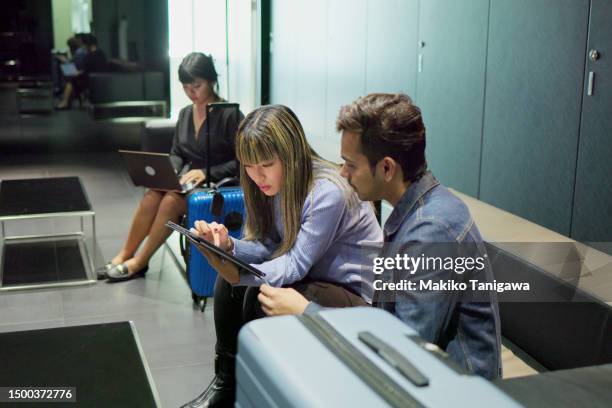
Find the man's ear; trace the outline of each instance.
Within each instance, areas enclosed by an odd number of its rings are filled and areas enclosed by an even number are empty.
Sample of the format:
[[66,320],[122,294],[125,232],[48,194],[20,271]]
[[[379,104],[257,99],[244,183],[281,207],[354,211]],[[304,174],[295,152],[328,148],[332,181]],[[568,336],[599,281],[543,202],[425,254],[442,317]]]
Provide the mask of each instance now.
[[394,177],[397,171],[398,164],[395,160],[390,157],[386,156],[380,161],[382,174],[385,181],[390,182]]

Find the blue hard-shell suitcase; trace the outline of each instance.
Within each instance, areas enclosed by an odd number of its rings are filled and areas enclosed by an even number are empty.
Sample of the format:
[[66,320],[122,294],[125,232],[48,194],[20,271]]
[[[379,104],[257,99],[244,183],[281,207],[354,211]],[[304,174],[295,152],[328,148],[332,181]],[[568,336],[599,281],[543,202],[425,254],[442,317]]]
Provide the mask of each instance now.
[[236,367],[237,392],[235,406],[240,408],[273,407],[435,407],[498,407],[517,408],[521,405],[484,378],[466,373],[449,359],[447,355],[433,344],[426,343],[414,330],[391,314],[380,309],[361,307],[357,308],[327,309],[312,315],[271,317],[255,320],[245,325],[240,331]]
[[[230,237],[241,238],[245,212],[243,191],[238,187],[216,187],[214,188],[194,192],[187,199],[187,211],[186,228],[192,228],[196,220],[201,220],[223,224],[228,228]],[[189,284],[192,291],[192,298],[195,305],[204,310],[207,298],[213,296],[217,273],[208,263],[206,259],[191,243],[184,255],[187,266],[187,275]]]

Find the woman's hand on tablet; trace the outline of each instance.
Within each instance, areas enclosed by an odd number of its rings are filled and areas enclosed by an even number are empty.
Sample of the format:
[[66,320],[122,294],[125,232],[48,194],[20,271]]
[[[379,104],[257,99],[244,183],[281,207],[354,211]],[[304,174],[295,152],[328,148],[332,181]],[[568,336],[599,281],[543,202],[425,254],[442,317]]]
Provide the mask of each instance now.
[[223,225],[215,222],[209,223],[202,221],[195,221],[192,231],[209,242],[228,252],[232,250],[233,244],[229,237],[227,228]]
[[277,288],[264,284],[260,286],[260,291],[258,298],[262,309],[267,315],[272,316],[292,314],[302,314],[308,305],[309,301],[301,294],[294,289],[290,288]]
[[[227,251],[231,250],[231,241],[229,238],[227,228],[221,224],[215,222],[209,223],[202,221],[196,221],[191,231],[200,237]],[[239,270],[232,262],[227,262],[222,258],[202,246],[197,245],[198,250],[206,257],[209,263],[228,283],[233,284],[238,283],[240,278]]]

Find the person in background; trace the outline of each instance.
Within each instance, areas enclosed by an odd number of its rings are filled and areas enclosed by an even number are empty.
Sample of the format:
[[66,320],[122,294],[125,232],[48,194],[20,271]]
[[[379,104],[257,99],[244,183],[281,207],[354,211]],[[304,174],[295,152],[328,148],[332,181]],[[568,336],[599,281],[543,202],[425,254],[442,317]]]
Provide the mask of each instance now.
[[75,96],[79,95],[87,89],[88,85],[88,78],[90,73],[95,72],[103,72],[107,70],[107,59],[105,53],[97,47],[97,38],[91,34],[83,34],[80,36],[87,52],[82,58],[81,68],[75,63],[77,70],[76,75],[69,77],[64,89],[62,99],[56,107],[57,110],[69,109]]
[[[330,307],[364,306],[371,302],[371,288],[362,281],[363,267],[362,246],[372,242],[381,243],[382,234],[371,203],[360,202],[346,181],[340,175],[338,166],[320,158],[309,146],[299,120],[289,108],[281,105],[262,106],[248,115],[239,128],[236,145],[246,210],[245,234],[243,239],[232,239],[223,225],[196,220],[194,232],[266,273],[265,282],[276,287],[287,286],[293,287],[307,298]],[[216,336],[215,378],[203,393],[184,407],[233,406],[235,395],[235,357],[239,330],[246,322],[264,316],[257,298],[262,279],[239,270],[235,266],[200,248],[211,264],[219,273],[214,292],[214,311]]]
[[70,57],[69,57],[64,54],[60,54],[56,55],[57,60],[61,63],[67,63],[72,62],[78,70],[82,70],[85,56],[87,54],[87,50],[82,40],[84,34],[78,33],[73,36],[69,38],[66,43],[69,49]]
[[[188,183],[199,185],[209,178],[213,182],[237,175],[235,154],[234,140],[238,125],[244,116],[234,110],[223,109],[210,111],[210,118],[206,117],[206,108],[209,103],[222,101],[216,91],[217,76],[212,57],[199,53],[191,53],[182,60],[178,70],[179,79],[183,86],[184,92],[193,103],[180,110],[170,154],[170,159],[177,174],[181,174],[180,180],[181,184]],[[97,270],[98,275],[102,277],[107,276],[109,282],[120,282],[144,275],[148,269],[148,263],[151,257],[167,238],[171,231],[164,224],[170,220],[177,222],[186,211],[186,196],[178,192],[168,191],[147,190],[136,211],[126,240],[118,253],[105,265]],[[206,174],[206,159],[210,157],[210,174]],[[211,135],[210,152],[206,151],[207,145],[206,140]],[[210,121],[210,135],[205,132],[207,121]]]
[[[401,94],[370,94],[341,109],[337,121],[337,129],[341,134],[341,155],[345,162],[341,172],[362,200],[387,200],[394,208],[384,226],[384,247],[381,256],[387,258],[405,255],[416,258],[426,254],[450,253],[453,257],[486,258],[486,250],[481,236],[465,204],[438,182],[427,168],[425,153],[426,137],[420,109],[414,105],[408,96]],[[375,291],[373,305],[388,311],[416,330],[424,339],[437,345],[449,353],[451,359],[470,372],[492,379],[501,376],[501,342],[499,312],[496,294],[487,290],[479,299],[463,298],[456,292],[441,290],[408,290],[391,292]],[[314,313],[321,307],[294,290],[262,285],[259,300],[267,315]],[[467,279],[463,275],[455,277],[455,271],[433,268],[433,270],[418,270],[417,277],[425,281],[444,281],[450,279]],[[489,282],[494,281],[489,261],[484,269],[471,275],[470,279]],[[410,277],[404,271],[392,270],[384,273],[384,281],[397,282]]]
[[[59,53],[54,54],[56,67],[58,74],[56,79],[56,89],[61,90],[64,94],[67,81],[71,81],[78,71],[83,69],[83,64],[87,51],[82,41],[83,34],[76,34],[69,38],[66,43],[69,49],[69,54]],[[74,68],[75,74],[62,68],[65,64],[72,64]]]
[[84,64],[87,53],[87,48],[84,43],[83,38],[87,34],[77,33],[66,42],[69,47],[71,56],[71,61],[74,63],[77,70],[84,70]]

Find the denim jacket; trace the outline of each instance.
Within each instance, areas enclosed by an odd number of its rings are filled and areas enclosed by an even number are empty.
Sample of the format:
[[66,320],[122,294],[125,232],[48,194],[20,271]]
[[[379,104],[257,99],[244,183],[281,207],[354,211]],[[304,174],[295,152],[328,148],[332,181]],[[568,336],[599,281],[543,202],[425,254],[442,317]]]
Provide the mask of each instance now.
[[[501,344],[499,310],[495,292],[485,292],[482,298],[466,300],[457,292],[434,290],[404,290],[392,292],[393,299],[382,299],[379,291],[375,292],[373,304],[390,312],[416,330],[425,340],[438,345],[449,354],[450,358],[469,371],[491,379],[501,376]],[[430,172],[426,172],[423,177],[409,187],[393,210],[384,227],[385,246],[380,256],[393,258],[398,254],[419,257],[426,247],[448,243],[462,251],[461,256],[484,258],[485,267],[478,272],[477,280],[484,282],[493,282],[493,275],[480,234],[465,204],[438,182]],[[447,280],[456,272],[433,268],[421,275],[420,279]]]

